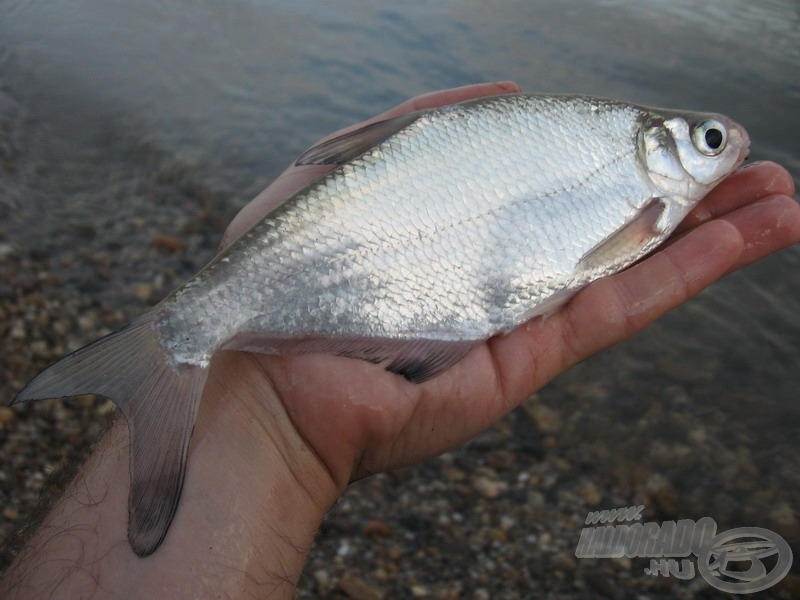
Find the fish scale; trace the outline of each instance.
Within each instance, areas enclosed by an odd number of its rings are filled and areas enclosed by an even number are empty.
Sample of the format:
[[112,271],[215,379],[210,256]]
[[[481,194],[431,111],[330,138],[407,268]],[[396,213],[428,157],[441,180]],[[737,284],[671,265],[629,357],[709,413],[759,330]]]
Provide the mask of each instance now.
[[723,115],[654,109],[594,97],[520,94],[481,99],[411,114],[369,125],[320,144],[298,158],[298,164],[330,164],[334,169],[287,199],[226,249],[199,274],[129,326],[62,359],[31,381],[15,401],[93,393],[114,399],[129,423],[131,434],[131,490],[129,500],[129,540],[134,551],[143,557],[155,551],[168,531],[182,488],[188,444],[211,358],[221,348],[270,353],[324,352],[379,363],[387,370],[418,384],[445,371],[479,342],[556,309],[587,283],[625,268],[659,245],[703,196],[746,157],[747,132]]

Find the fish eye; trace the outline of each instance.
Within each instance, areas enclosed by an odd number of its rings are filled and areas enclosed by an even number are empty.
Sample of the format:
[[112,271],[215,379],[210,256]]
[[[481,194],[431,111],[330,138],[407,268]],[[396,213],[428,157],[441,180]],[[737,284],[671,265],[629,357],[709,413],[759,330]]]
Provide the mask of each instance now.
[[727,133],[723,124],[715,120],[707,120],[695,125],[692,135],[694,145],[701,153],[710,156],[715,156],[719,154],[724,150],[727,139]]

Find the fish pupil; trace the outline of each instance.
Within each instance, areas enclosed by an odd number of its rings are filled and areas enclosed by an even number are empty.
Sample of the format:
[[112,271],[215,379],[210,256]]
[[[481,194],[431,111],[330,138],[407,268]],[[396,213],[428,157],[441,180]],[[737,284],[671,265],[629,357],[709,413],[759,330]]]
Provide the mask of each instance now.
[[704,135],[706,143],[708,147],[715,150],[720,148],[723,140],[722,132],[715,128],[711,128],[706,131]]

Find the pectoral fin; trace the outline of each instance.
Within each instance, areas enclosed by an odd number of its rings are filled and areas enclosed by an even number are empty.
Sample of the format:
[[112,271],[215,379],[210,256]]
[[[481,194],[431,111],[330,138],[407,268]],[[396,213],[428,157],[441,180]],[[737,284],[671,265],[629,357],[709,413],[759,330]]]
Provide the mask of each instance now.
[[328,140],[314,146],[302,154],[294,163],[299,166],[306,165],[337,165],[346,163],[360,156],[417,120],[421,113],[415,112],[370,124]]
[[654,199],[651,203],[644,208],[640,214],[582,257],[578,264],[578,269],[584,271],[626,263],[636,260],[647,252],[652,241],[662,233],[660,219],[666,206],[658,199]]

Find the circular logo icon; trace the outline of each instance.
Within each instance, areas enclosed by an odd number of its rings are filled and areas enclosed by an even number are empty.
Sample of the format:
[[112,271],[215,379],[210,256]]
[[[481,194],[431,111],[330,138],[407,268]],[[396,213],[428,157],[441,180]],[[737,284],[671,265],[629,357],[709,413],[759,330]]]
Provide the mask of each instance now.
[[[753,593],[769,588],[781,580],[789,571],[793,558],[791,549],[786,541],[779,535],[769,530],[755,527],[743,527],[729,530],[719,534],[709,541],[707,548],[698,556],[698,571],[710,585],[723,592],[743,594]],[[776,555],[778,559],[770,559],[769,564],[776,561],[773,567],[769,571],[762,560]]]

